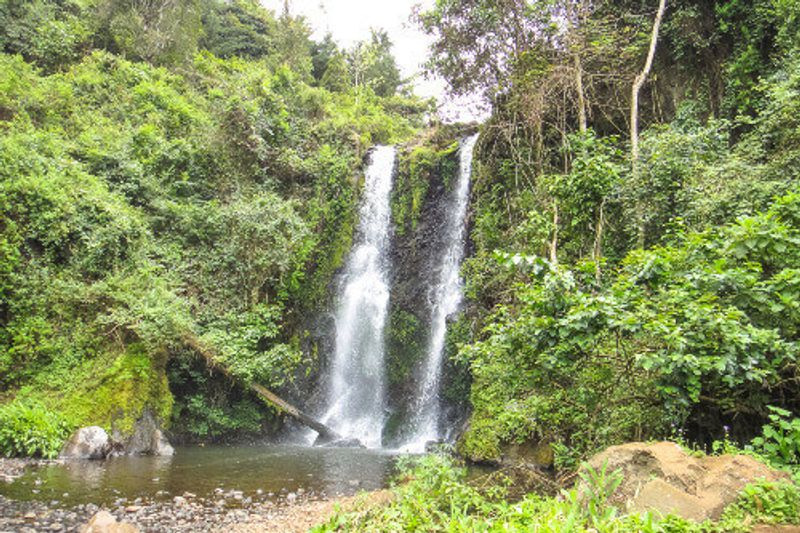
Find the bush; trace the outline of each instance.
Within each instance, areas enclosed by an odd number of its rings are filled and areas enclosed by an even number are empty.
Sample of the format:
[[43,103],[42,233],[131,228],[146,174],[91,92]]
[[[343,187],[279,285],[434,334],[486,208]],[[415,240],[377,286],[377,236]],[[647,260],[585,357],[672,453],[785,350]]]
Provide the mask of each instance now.
[[69,434],[71,429],[67,422],[57,414],[36,403],[14,402],[0,407],[0,453],[8,457],[23,457],[27,456],[47,458],[56,458]]

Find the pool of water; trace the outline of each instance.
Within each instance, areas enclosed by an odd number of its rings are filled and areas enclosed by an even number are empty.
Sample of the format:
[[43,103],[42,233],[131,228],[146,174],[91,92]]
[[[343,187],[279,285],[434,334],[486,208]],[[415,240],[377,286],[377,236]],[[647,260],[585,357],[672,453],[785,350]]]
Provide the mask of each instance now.
[[199,497],[210,497],[216,489],[243,491],[246,497],[258,494],[275,497],[300,490],[328,496],[351,494],[360,490],[373,490],[385,487],[393,474],[398,454],[377,450],[269,445],[271,446],[189,447],[178,448],[174,457],[123,457],[102,461],[72,461],[33,469],[12,484],[0,484],[0,494],[11,499],[57,501],[64,505],[93,504],[109,505],[122,497],[130,501],[137,499],[169,498],[189,491]]

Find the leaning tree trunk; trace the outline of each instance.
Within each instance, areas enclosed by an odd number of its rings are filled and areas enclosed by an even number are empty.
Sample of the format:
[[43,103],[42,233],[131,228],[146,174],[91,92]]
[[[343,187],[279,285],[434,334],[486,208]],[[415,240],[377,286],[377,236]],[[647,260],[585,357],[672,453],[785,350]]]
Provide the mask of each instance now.
[[[331,428],[320,422],[289,403],[265,387],[254,383],[241,383],[264,400],[301,423],[317,432],[324,441],[331,441],[340,440],[341,436]],[[183,337],[187,345],[204,358],[209,367],[216,369],[234,381],[241,381],[226,367],[219,362],[213,350],[202,342],[194,335],[188,334]]]
[[[657,14],[653,26],[650,45],[644,68],[636,77],[632,86],[630,120],[631,158],[633,183],[638,185],[639,177],[639,94],[651,70],[658,41],[660,28],[666,8],[666,0],[660,0]],[[645,243],[644,214],[644,209],[642,205],[638,205],[637,209],[639,246],[643,248]]]

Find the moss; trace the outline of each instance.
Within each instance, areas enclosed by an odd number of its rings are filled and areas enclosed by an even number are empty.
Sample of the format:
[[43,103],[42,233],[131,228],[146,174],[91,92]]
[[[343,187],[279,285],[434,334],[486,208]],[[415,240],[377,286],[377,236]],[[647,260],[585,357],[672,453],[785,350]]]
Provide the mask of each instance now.
[[445,343],[445,367],[446,379],[444,380],[442,394],[447,401],[457,405],[465,404],[470,393],[472,381],[468,362],[458,357],[460,346],[473,342],[474,336],[472,329],[472,324],[466,313],[460,313],[456,319],[448,324]]
[[481,463],[486,462],[495,463],[500,461],[502,453],[500,440],[495,428],[493,421],[474,416],[470,419],[470,424],[466,432],[462,435],[457,444],[457,450],[459,454],[471,461]]
[[[403,235],[407,232],[416,230],[418,224],[432,185],[439,179],[446,189],[449,189],[458,173],[458,159],[457,155],[459,142],[452,142],[442,149],[435,145],[422,144],[411,149],[400,157],[398,176],[392,197],[392,213],[398,235]],[[441,142],[435,139],[431,142]]]
[[387,341],[388,361],[387,370],[390,386],[394,386],[408,382],[423,353],[424,332],[419,319],[413,313],[400,309],[392,309],[390,317]]
[[148,406],[163,421],[169,421],[173,403],[173,398],[169,388],[164,366],[165,358],[152,356],[145,352],[141,345],[135,344],[128,346],[126,351],[116,357],[108,367],[101,371],[85,375],[81,386],[63,398],[59,410],[67,414],[76,427],[98,425],[108,430],[115,430],[124,435],[131,434],[136,422]]

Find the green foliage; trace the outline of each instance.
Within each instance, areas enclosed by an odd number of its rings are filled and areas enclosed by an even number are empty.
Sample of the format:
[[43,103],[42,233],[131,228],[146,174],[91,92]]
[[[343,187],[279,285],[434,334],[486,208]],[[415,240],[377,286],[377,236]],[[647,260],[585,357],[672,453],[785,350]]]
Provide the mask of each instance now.
[[722,516],[718,527],[719,531],[730,531],[735,532],[748,530],[747,524],[757,523],[762,524],[800,524],[800,488],[795,484],[787,482],[760,482],[745,487],[736,502],[727,508]]
[[[663,436],[668,425],[682,426],[695,411],[728,416],[741,412],[765,412],[770,399],[793,398],[798,392],[783,378],[796,362],[797,318],[794,313],[793,278],[799,257],[794,252],[800,228],[794,224],[798,203],[796,194],[786,196],[770,211],[709,232],[685,235],[679,245],[629,254],[613,281],[598,292],[586,273],[549,267],[533,269],[534,277],[516,290],[514,303],[498,307],[485,330],[484,340],[464,348],[459,356],[470,362],[474,378],[472,402],[475,409],[471,426],[461,443],[461,450],[476,459],[498,459],[501,442],[538,438],[565,445],[580,456],[621,440]],[[796,410],[797,405],[790,401],[783,405]]]
[[138,2],[134,0],[101,0],[98,8],[99,38],[109,49],[131,59],[148,61],[159,64],[176,64],[188,61],[195,51],[202,30],[201,17],[201,3],[197,0],[187,0],[180,2],[171,2],[167,0],[157,0],[153,2]]
[[[126,0],[9,2],[0,2],[0,48],[0,66],[0,387],[4,398],[32,398],[81,425],[97,424],[127,432],[146,407],[178,425],[174,430],[210,439],[229,432],[257,432],[270,417],[255,411],[264,407],[231,388],[219,374],[207,384],[198,372],[169,372],[170,379],[179,380],[177,410],[188,416],[172,417],[173,397],[167,382],[167,361],[194,357],[184,346],[187,335],[207,341],[242,381],[287,388],[298,375],[313,373],[315,364],[301,346],[307,319],[327,304],[329,282],[348,250],[354,224],[358,182],[353,179],[369,146],[377,142],[401,142],[414,135],[426,110],[414,97],[380,98],[372,90],[332,92],[310,85],[311,40],[305,22],[285,14],[280,21],[253,1],[134,2]],[[199,403],[197,388],[206,389],[215,396]]]
[[12,54],[20,54],[30,61],[49,70],[53,70],[76,61],[89,45],[92,33],[91,21],[87,19],[88,11],[83,2],[76,0],[53,1],[49,0],[3,0],[0,4],[0,50]]
[[349,513],[336,513],[328,522],[313,529],[317,533],[328,531],[474,531],[486,532],[531,531],[557,533],[601,531],[605,532],[674,533],[745,532],[754,523],[777,524],[796,524],[798,520],[798,486],[788,483],[760,483],[746,487],[735,503],[728,507],[718,523],[707,521],[701,524],[672,516],[655,516],[651,514],[624,514],[609,503],[609,498],[622,480],[620,472],[584,470],[578,488],[565,490],[555,498],[529,494],[519,501],[510,502],[504,499],[506,491],[503,483],[493,484],[470,482],[465,469],[457,467],[452,460],[441,456],[427,456],[402,466],[394,501],[383,506],[358,508]]
[[70,432],[70,426],[62,417],[38,404],[29,402],[13,402],[0,407],[0,454],[9,457],[39,457],[51,459],[57,456]]
[[409,379],[424,353],[425,347],[423,343],[424,337],[421,322],[417,316],[401,309],[392,310],[389,320],[387,344],[388,362],[387,376],[390,384],[394,385],[406,383]]
[[403,235],[416,229],[425,203],[429,196],[429,191],[439,186],[439,179],[447,191],[458,172],[458,143],[450,143],[443,147],[439,146],[447,134],[443,131],[431,141],[433,146],[426,144],[412,148],[407,155],[403,154],[399,166],[398,173],[399,177],[393,190],[392,205],[392,216],[399,235]]
[[240,0],[233,2],[213,2],[211,7],[203,13],[203,24],[204,32],[200,42],[201,46],[216,56],[225,59],[233,57],[249,58],[254,59],[266,57],[274,50],[278,24],[274,17],[271,13],[246,0]]
[[770,423],[762,427],[762,435],[752,440],[751,445],[754,450],[774,465],[796,468],[800,467],[800,418],[792,418],[792,412],[769,405],[770,412],[769,417]]

